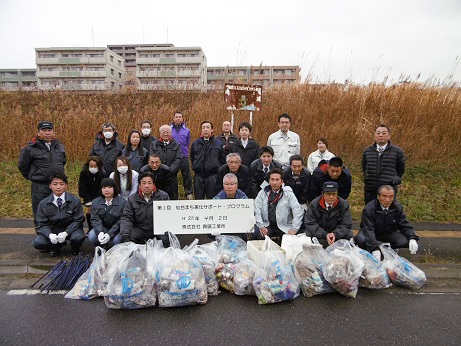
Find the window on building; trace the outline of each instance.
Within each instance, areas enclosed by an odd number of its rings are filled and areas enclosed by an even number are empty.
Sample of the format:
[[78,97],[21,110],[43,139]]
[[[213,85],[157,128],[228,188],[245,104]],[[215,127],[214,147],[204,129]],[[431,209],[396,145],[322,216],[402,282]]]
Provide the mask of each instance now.
[[178,52],[177,57],[186,57],[186,54],[184,53],[179,53]]
[[122,61],[118,60],[118,66],[121,66],[121,62]]
[[90,57],[95,58],[100,57],[104,57],[104,55],[100,53],[92,53],[94,54],[89,54]]
[[22,76],[27,77],[35,77],[36,73],[34,72],[28,71],[30,72],[22,72]]
[[56,58],[57,56],[57,54],[53,53],[44,53],[40,56],[43,58]]
[[128,59],[127,58],[126,63],[133,63],[137,60],[133,59]]
[[114,69],[111,69],[111,75],[114,75]]
[[115,82],[111,82],[111,87],[114,88],[115,86]]
[[114,60],[114,56],[110,56],[110,61],[113,62]]
[[118,75],[121,80],[122,77],[122,73],[119,72]]
[[18,75],[18,73],[16,72],[1,72],[0,75],[0,77],[17,77]]
[[165,57],[170,58],[174,57],[175,56],[174,53],[167,53],[166,52]]

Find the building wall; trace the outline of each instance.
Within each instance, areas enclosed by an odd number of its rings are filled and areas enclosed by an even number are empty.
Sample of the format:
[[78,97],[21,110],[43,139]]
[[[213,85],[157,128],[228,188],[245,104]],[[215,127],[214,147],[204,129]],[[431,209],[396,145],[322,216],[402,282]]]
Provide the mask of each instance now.
[[36,73],[36,69],[0,69],[0,90],[9,91],[20,90],[33,90],[36,88],[37,80]]

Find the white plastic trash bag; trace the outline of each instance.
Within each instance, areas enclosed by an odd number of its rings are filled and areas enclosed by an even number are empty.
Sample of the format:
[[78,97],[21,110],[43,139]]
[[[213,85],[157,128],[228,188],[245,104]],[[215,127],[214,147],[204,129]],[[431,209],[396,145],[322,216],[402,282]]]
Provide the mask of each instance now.
[[394,284],[412,289],[418,289],[422,287],[426,281],[426,276],[424,272],[406,259],[406,258],[401,257],[391,248],[390,243],[384,243],[379,246],[384,257],[383,264],[391,280]]
[[282,237],[281,248],[284,249],[286,253],[286,257],[289,262],[293,261],[299,253],[303,251],[303,245],[312,243],[311,238],[304,233],[296,235],[292,235],[284,234]]
[[103,276],[105,269],[106,265],[105,260],[105,256],[106,250],[98,246],[95,248],[95,252],[93,260],[90,266],[86,272],[82,274],[75,284],[73,288],[65,295],[65,298],[74,299],[79,299],[88,300],[99,296],[103,296],[104,286],[103,280]]

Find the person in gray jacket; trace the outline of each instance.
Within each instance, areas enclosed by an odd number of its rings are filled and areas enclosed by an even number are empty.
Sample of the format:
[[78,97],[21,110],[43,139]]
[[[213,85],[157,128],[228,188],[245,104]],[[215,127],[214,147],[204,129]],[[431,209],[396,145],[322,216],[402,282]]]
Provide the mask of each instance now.
[[155,183],[155,178],[153,174],[149,172],[144,172],[139,175],[138,180],[140,188],[139,192],[129,197],[122,216],[120,226],[120,230],[122,242],[131,241],[139,244],[143,244],[150,239],[156,238],[162,240],[165,247],[169,246],[169,241],[168,236],[162,235],[154,235],[153,216],[153,201],[164,200],[169,200],[168,194],[165,192],[156,188]]
[[96,246],[110,246],[121,243],[120,226],[120,220],[127,201],[118,195],[118,187],[114,179],[106,178],[101,181],[100,188],[101,196],[92,201],[90,215],[91,213],[91,220],[92,228],[87,235],[88,239]]
[[307,236],[312,237],[316,237],[322,245],[326,246],[331,244],[340,239],[346,239],[348,240],[352,238],[352,218],[349,205],[347,201],[338,196],[338,183],[329,181],[323,184],[322,189],[322,195],[315,198],[309,205],[304,218],[305,230]]
[[53,193],[41,201],[38,206],[36,217],[36,230],[37,236],[33,241],[33,246],[37,249],[43,252],[47,252],[51,250],[51,256],[58,256],[61,249],[69,239],[72,251],[72,255],[77,255],[81,246],[85,239],[83,228],[84,217],[80,199],[66,192],[68,183],[66,175],[62,172],[57,172],[52,175],[49,186]]
[[99,156],[103,163],[103,167],[107,178],[114,170],[116,157],[122,156],[122,151],[124,148],[124,144],[117,139],[118,135],[113,124],[106,123],[102,125],[102,129],[96,136],[95,142],[89,152],[89,156]]
[[271,237],[280,237],[285,234],[296,234],[300,230],[302,223],[304,213],[291,188],[283,185],[283,171],[278,168],[274,168],[269,173],[269,185],[259,192],[255,200],[255,233],[251,235],[251,239],[264,239],[265,234]]
[[52,123],[47,121],[38,123],[37,134],[20,152],[18,163],[18,169],[24,178],[31,181],[31,196],[33,216],[35,221],[37,207],[41,201],[52,193],[49,186],[50,180],[54,172],[64,172],[64,167],[66,163],[66,157],[64,145],[54,138],[54,128]]

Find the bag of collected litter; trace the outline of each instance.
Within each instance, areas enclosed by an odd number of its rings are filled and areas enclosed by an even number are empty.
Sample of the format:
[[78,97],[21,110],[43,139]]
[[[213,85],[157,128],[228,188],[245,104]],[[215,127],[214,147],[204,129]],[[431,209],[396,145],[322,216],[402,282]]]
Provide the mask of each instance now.
[[185,247],[185,251],[190,254],[200,263],[202,267],[204,272],[208,295],[217,296],[219,291],[219,287],[217,279],[215,273],[215,269],[217,264],[218,256],[218,250],[216,242],[207,243],[209,244],[198,245],[198,239],[195,239],[189,246]]
[[360,277],[359,282],[359,286],[370,289],[384,289],[392,286],[390,279],[383,265],[383,262],[379,262],[371,253],[366,250],[360,248],[354,244],[351,239],[351,245],[353,250],[356,254],[362,260],[364,264],[364,268]]
[[107,281],[107,285],[104,291],[104,299],[107,307],[113,309],[134,309],[155,306],[156,302],[156,292],[152,278],[147,272],[146,267],[146,245],[139,245],[131,242],[116,245],[107,252],[111,253],[106,257],[107,269],[104,275]]
[[65,296],[65,298],[74,299],[79,299],[88,300],[99,296],[103,296],[104,288],[103,279],[103,275],[106,267],[105,256],[106,250],[98,246],[95,248],[95,252],[93,260],[90,266],[87,271],[83,273],[77,281],[74,286]]
[[426,281],[426,276],[424,272],[406,259],[406,258],[401,257],[391,248],[390,243],[384,243],[379,246],[384,257],[383,264],[389,277],[394,284],[412,289],[418,289],[422,287]]
[[284,234],[282,237],[281,248],[285,250],[287,260],[291,263],[302,250],[303,252],[303,244],[312,244],[311,237],[306,236],[305,232],[300,234],[294,235]]
[[266,304],[279,302],[287,300],[293,299],[299,296],[300,290],[299,285],[295,278],[291,267],[288,263],[285,257],[276,244],[267,236],[265,236],[265,241],[262,249],[260,261],[254,277],[253,284],[258,300],[258,304]]
[[315,295],[334,292],[333,288],[329,284],[324,277],[323,272],[324,268],[328,264],[330,257],[328,253],[318,241],[316,238],[313,238],[313,244],[304,244],[302,252],[298,254],[293,263],[294,269],[294,274],[300,285],[304,296],[311,297]]
[[216,267],[216,277],[220,287],[224,288],[232,293],[234,293],[234,273],[236,264],[234,263],[228,263],[226,264],[222,263],[218,263]]
[[234,236],[221,235],[216,237],[217,243],[218,241],[219,262],[224,264],[231,263],[237,263],[239,260],[239,255],[241,252],[246,250],[246,242],[242,239],[240,237]]
[[169,232],[170,242],[170,247],[161,251],[158,257],[156,274],[155,278],[157,283],[159,304],[160,307],[170,307],[200,304],[205,304],[208,298],[204,272],[201,265],[191,254],[186,252],[181,249],[177,237],[173,234]]
[[235,264],[233,278],[233,285],[234,291],[236,295],[255,295],[255,291],[253,285],[253,281],[254,277],[257,267],[255,263],[246,256],[246,254],[242,253],[241,258],[239,262]]
[[325,278],[334,289],[347,297],[355,298],[358,290],[359,279],[364,267],[363,261],[353,252],[351,244],[348,240],[340,239],[328,247],[326,250],[330,254],[331,258],[323,272]]

